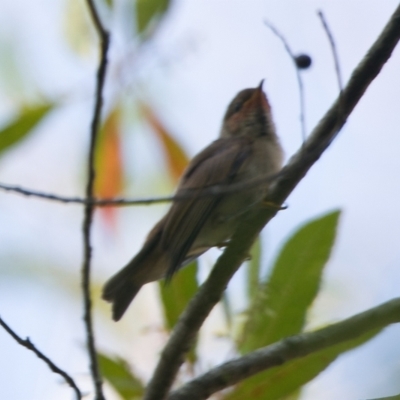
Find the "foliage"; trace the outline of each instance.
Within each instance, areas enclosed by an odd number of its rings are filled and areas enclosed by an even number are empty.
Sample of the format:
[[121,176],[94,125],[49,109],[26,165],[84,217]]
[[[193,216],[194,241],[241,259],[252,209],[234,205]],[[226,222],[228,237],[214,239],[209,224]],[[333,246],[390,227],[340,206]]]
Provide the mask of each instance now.
[[137,400],[141,398],[143,394],[143,387],[139,379],[134,376],[126,362],[121,359],[113,359],[106,355],[98,352],[98,358],[101,371],[103,376],[116,391],[125,400]]
[[165,324],[168,330],[172,330],[190,299],[197,291],[198,287],[196,275],[197,271],[197,261],[194,261],[188,266],[184,268],[169,282],[160,282],[159,284],[162,302],[165,318]]
[[[96,168],[95,195],[100,198],[113,198],[118,197],[122,193],[124,181],[124,171],[122,155],[122,143],[120,123],[120,112],[118,106],[111,111],[104,122],[98,138],[96,149]],[[115,227],[117,209],[109,207],[99,209],[109,227]]]
[[189,162],[189,159],[182,147],[173,137],[149,105],[142,103],[140,105],[143,116],[150,126],[155,134],[160,144],[165,155],[169,172],[175,183],[177,183],[183,172]]
[[[249,304],[246,321],[241,336],[236,345],[239,352],[246,353],[268,345],[288,336],[294,335],[303,331],[309,309],[316,297],[321,284],[324,269],[329,260],[335,241],[340,211],[333,211],[302,226],[285,242],[273,266],[269,277],[264,281],[259,280],[261,246],[259,240],[252,249],[253,256],[247,269],[248,295]],[[258,374],[238,384],[233,391],[225,395],[223,399],[236,400],[246,398],[268,400],[284,399],[291,395],[296,397],[300,388],[325,369],[341,354],[363,344],[380,332],[376,331],[356,339],[348,341],[300,359],[296,359],[281,366]],[[170,286],[160,284],[162,301],[167,329],[173,327],[188,301],[197,289],[195,270],[192,266],[179,272]]]
[[301,227],[284,245],[274,265],[269,279],[262,284],[248,311],[249,316],[243,334],[239,348],[242,354],[277,341],[284,337],[302,332],[307,312],[319,289],[323,270],[329,258],[336,234],[336,227],[340,213],[336,211]]
[[136,0],[135,4],[136,6],[136,14],[137,32],[140,34],[144,34],[148,29],[150,24],[161,17],[167,10],[170,5],[170,0]]
[[[283,246],[266,280],[260,277],[262,249],[260,239],[255,243],[251,252],[252,256],[246,267],[246,284],[247,306],[244,323],[238,336],[232,332],[234,324],[228,324],[230,338],[239,338],[231,343],[234,353],[245,354],[290,336],[304,331],[309,311],[320,290],[324,270],[331,256],[335,241],[340,211],[334,211],[307,223],[296,231]],[[266,400],[296,398],[300,395],[302,386],[313,379],[342,354],[363,344],[380,332],[376,331],[360,338],[343,343],[256,375],[239,384],[229,392],[221,395],[224,399],[233,400],[246,398]],[[123,139],[119,98],[105,119],[96,150],[96,195],[100,197],[115,197],[122,194],[125,175],[122,153]],[[140,110],[140,116],[150,127],[163,153],[168,177],[176,183],[189,162],[189,158],[181,145],[165,125],[151,104],[146,103],[138,94],[134,101]],[[185,307],[198,289],[197,274],[197,261],[179,272],[169,284],[159,283],[160,302],[164,315],[164,328],[168,333],[172,330]],[[55,107],[55,103],[48,101],[42,104],[34,104],[29,107],[22,107],[15,117],[0,130],[0,156],[33,135],[36,129]],[[142,398],[144,390],[142,382],[132,371],[128,360],[98,353],[100,368],[105,379],[123,399],[132,400]],[[132,2],[136,23],[136,32],[141,43],[150,39],[172,4],[171,0],[136,0]],[[196,342],[187,359],[192,372],[201,369],[201,361]],[[238,315],[232,315],[228,297],[225,296],[224,304],[228,320],[240,319]],[[115,217],[116,209],[108,208],[101,211],[109,220]],[[115,4],[114,0],[103,0],[111,13]],[[399,398],[395,396],[386,399]]]
[[36,127],[52,109],[55,105],[48,103],[46,104],[31,105],[30,107],[26,107],[21,110],[15,118],[0,130],[0,155],[11,147],[19,143],[33,133]]

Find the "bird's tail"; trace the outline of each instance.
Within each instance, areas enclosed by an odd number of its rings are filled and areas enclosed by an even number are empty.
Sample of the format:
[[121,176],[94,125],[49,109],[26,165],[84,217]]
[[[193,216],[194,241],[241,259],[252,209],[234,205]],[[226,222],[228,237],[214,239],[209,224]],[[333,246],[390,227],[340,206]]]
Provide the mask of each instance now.
[[149,282],[161,279],[165,273],[164,263],[157,247],[161,232],[156,225],[156,229],[149,235],[148,239],[142,249],[127,265],[108,280],[103,289],[102,298],[107,301],[112,303],[112,316],[113,320],[118,321],[123,315],[128,307],[143,285]]
[[118,321],[122,317],[129,305],[137,294],[143,284],[139,280],[135,279],[135,270],[137,270],[137,266],[134,258],[128,265],[108,280],[103,289],[102,298],[107,301],[112,303],[112,317],[114,321]]

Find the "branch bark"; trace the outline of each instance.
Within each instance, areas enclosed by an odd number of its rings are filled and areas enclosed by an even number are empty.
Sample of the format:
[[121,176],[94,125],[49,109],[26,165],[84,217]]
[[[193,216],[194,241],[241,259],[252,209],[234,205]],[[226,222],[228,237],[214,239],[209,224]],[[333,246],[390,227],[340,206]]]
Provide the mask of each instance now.
[[246,378],[266,370],[285,363],[296,358],[300,358],[338,344],[361,336],[371,331],[383,328],[390,324],[400,322],[400,297],[390,301],[320,330],[301,334],[287,338],[266,347],[257,350],[235,360],[223,364],[211,370],[198,378],[194,379],[173,392],[168,396],[168,400],[199,400],[206,399],[212,394],[235,384]]
[[[233,237],[230,244],[218,260],[210,275],[186,308],[172,333],[170,338],[162,353],[154,374],[147,388],[144,400],[162,400],[166,398],[184,358],[202,324],[214,306],[220,299],[229,281],[246,257],[250,247],[261,230],[276,214],[277,210],[263,209],[253,213],[247,221],[243,222]],[[288,196],[332,142],[369,85],[378,74],[390,56],[400,38],[400,6],[398,6],[383,31],[354,71],[348,83],[341,94],[315,128],[302,148],[295,154],[284,168],[282,173],[272,185],[268,200],[276,204],[281,204]]]
[[87,4],[89,8],[92,19],[98,33],[100,41],[100,59],[97,72],[95,101],[90,133],[90,141],[88,159],[88,176],[86,190],[86,199],[90,200],[85,206],[84,210],[83,233],[84,255],[82,270],[82,287],[84,302],[84,316],[83,316],[86,332],[86,341],[90,362],[90,369],[95,391],[95,396],[96,400],[105,400],[102,390],[102,380],[97,358],[95,344],[92,316],[92,303],[90,291],[91,252],[92,253],[90,234],[93,216],[94,208],[92,201],[93,200],[95,176],[95,151],[100,122],[103,99],[103,91],[105,80],[107,65],[107,56],[110,39],[109,34],[103,27],[96,9],[92,0],[87,0]]

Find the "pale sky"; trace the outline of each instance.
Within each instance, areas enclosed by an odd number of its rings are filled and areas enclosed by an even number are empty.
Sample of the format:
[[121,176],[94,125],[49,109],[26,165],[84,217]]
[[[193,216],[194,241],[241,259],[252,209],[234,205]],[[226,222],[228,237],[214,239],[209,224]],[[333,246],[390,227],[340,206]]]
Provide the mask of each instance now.
[[[225,107],[239,90],[257,85],[261,79],[272,106],[275,122],[288,159],[301,143],[298,94],[295,72],[282,44],[262,23],[267,18],[285,35],[295,53],[306,52],[313,58],[312,68],[302,73],[305,86],[307,128],[311,130],[337,96],[338,91],[330,47],[315,11],[322,9],[335,38],[344,82],[383,28],[398,2],[394,0],[376,1],[310,1],[180,0],[175,3],[155,42],[143,49],[139,60],[134,59],[128,30],[119,28],[120,19],[125,18],[126,2],[117,2],[117,17],[107,20],[114,30],[109,76],[133,97],[136,93],[149,100],[191,156],[217,137]],[[397,48],[382,72],[372,84],[337,139],[288,199],[289,208],[272,221],[264,233],[266,266],[273,260],[282,240],[302,222],[336,208],[343,210],[334,256],[327,267],[322,290],[311,313],[310,326],[318,326],[341,319],[397,296],[400,277],[400,181],[400,137],[400,48]],[[29,336],[41,349],[72,374],[84,388],[89,388],[78,292],[82,250],[80,229],[83,213],[79,206],[56,204],[0,192],[0,261],[4,277],[0,283],[0,315],[23,337]],[[0,182],[72,196],[83,193],[84,159],[86,152],[96,60],[93,53],[79,58],[66,43],[64,26],[67,1],[40,0],[34,3],[23,0],[3,0],[0,4],[0,54],[13,54],[29,86],[54,99],[64,96],[65,104],[42,124],[34,136],[0,158]],[[370,343],[342,357],[304,389],[302,400],[371,399],[400,393],[397,375],[400,369],[399,327],[390,327]],[[157,331],[161,318],[154,296],[154,287],[147,286],[140,294],[123,321],[117,327],[104,312],[97,316],[97,338],[100,349],[130,357],[140,375],[148,378],[165,336]],[[0,377],[1,397],[10,400],[71,399],[71,391],[33,355],[18,346],[0,328],[0,351],[4,361]],[[140,247],[147,232],[165,210],[164,206],[121,209],[116,234],[107,233],[98,219],[94,227],[94,279],[99,283],[123,265]],[[126,133],[124,152],[128,169],[136,181],[129,188],[128,196],[157,195],[157,187],[143,184],[140,171],[154,175],[162,167],[155,147],[144,132]],[[5,123],[15,109],[20,91],[18,74],[4,57],[0,62],[0,123]],[[224,329],[209,322],[203,348],[209,347],[203,365],[228,359],[230,349],[213,338],[213,329]],[[64,271],[69,290],[60,290],[54,270]],[[119,89],[107,87],[106,108]],[[213,258],[214,253],[203,258],[204,271]],[[240,271],[231,288],[240,288]],[[155,328],[144,336],[143,328]],[[155,309],[149,316],[144,307]],[[96,303],[107,309],[96,296]],[[240,295],[235,307],[240,310]]]

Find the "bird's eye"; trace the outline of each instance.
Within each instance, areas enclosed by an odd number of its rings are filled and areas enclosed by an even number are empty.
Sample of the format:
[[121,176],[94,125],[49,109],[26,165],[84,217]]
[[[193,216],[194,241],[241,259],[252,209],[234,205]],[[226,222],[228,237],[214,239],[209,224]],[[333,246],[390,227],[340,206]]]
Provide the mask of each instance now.
[[243,103],[241,102],[237,102],[237,103],[233,105],[232,113],[233,111],[233,113],[237,113],[242,107]]

